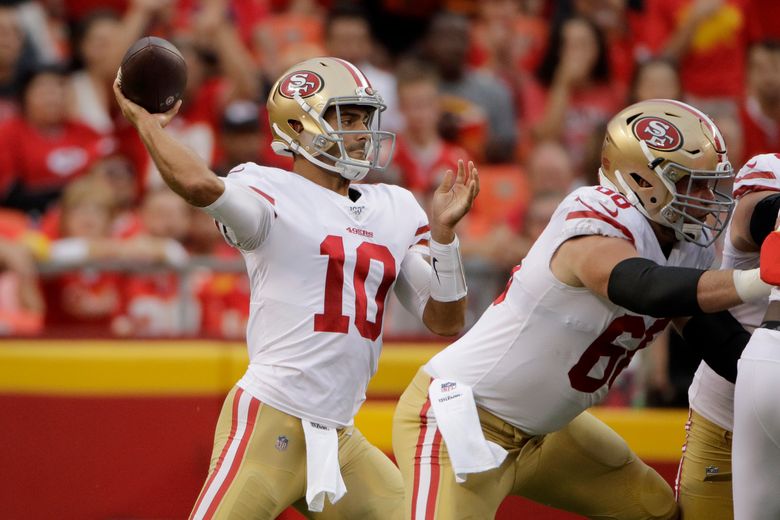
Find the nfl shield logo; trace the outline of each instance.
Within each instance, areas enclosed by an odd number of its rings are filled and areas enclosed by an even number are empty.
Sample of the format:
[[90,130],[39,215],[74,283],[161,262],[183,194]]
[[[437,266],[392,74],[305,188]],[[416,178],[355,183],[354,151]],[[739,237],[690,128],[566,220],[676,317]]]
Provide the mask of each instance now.
[[446,382],[441,384],[441,391],[443,392],[447,392],[452,390],[455,388],[456,384],[455,382]]
[[275,448],[279,451],[284,451],[287,449],[288,445],[288,439],[285,435],[280,435],[277,439],[275,444]]

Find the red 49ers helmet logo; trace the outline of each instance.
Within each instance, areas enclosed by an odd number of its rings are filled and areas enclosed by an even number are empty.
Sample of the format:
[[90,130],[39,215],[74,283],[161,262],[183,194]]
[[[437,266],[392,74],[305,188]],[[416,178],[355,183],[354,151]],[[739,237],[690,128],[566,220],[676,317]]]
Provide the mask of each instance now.
[[284,77],[280,82],[279,91],[282,96],[292,99],[297,94],[304,98],[314,95],[322,89],[324,83],[321,77],[314,72],[302,70],[293,72]]
[[683,143],[682,135],[678,128],[668,121],[658,117],[651,116],[638,119],[633,126],[634,135],[640,140],[645,142],[651,148],[661,151],[674,151],[681,147]]

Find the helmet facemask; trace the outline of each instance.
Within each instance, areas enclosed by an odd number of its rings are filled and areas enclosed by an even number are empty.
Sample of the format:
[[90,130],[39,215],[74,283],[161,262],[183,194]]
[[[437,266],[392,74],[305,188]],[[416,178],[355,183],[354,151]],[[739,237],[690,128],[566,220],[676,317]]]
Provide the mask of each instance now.
[[[727,191],[718,188],[733,178],[733,170],[728,160],[719,162],[716,170],[702,170],[689,168],[674,162],[655,156],[645,142],[641,141],[639,145],[648,160],[647,167],[652,170],[672,197],[665,204],[651,211],[645,207],[644,200],[653,200],[653,197],[636,197],[637,204],[631,201],[642,213],[652,220],[662,225],[673,229],[677,239],[691,242],[699,246],[706,247],[715,242],[726,227],[734,207],[734,201]],[[622,172],[615,171],[617,179],[625,191],[636,192],[636,188],[630,188]],[[704,198],[694,195],[703,192],[712,192],[712,198]],[[639,188],[653,190],[652,186],[647,188]]]

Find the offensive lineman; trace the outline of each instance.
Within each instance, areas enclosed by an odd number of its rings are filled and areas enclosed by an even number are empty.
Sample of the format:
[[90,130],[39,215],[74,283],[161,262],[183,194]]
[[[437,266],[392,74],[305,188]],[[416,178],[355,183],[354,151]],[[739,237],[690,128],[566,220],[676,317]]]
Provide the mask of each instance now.
[[[733,443],[733,479],[734,519],[739,520],[773,520],[780,517],[780,415],[778,400],[780,377],[780,291],[780,264],[774,256],[780,249],[780,227],[763,239],[760,258],[762,279],[775,286],[771,291],[763,320],[753,333],[740,359],[734,392]],[[754,182],[763,188],[763,195],[753,213],[761,212],[766,217],[756,225],[757,232],[778,227],[775,219],[780,209],[780,159],[777,154],[767,154],[756,157],[747,164],[754,163]]]
[[601,185],[576,189],[562,203],[503,292],[468,333],[425,364],[398,402],[393,427],[393,448],[405,482],[405,518],[492,518],[504,497],[514,494],[596,519],[674,519],[679,514],[671,487],[653,470],[642,462],[612,430],[584,410],[600,401],[636,352],[649,344],[672,318],[726,309],[747,300],[765,298],[769,288],[759,280],[757,271],[704,271],[713,262],[712,244],[724,228],[734,201],[716,188],[733,175],[722,136],[710,118],[691,106],[672,100],[650,100],[627,107],[610,121],[602,153]]
[[[179,109],[153,116],[125,98],[120,91],[121,74],[114,83],[114,91],[124,116],[135,126],[167,185],[181,197],[212,215],[225,238],[244,254],[252,289],[247,335],[250,358],[248,370],[226,398],[217,426],[209,474],[190,518],[274,518],[292,503],[311,518],[390,518],[400,516],[403,490],[401,476],[392,462],[353,427],[353,418],[364,399],[368,381],[376,371],[381,344],[383,310],[389,289],[435,333],[450,335],[458,333],[464,321],[466,287],[454,227],[470,207],[478,191],[477,170],[460,162],[456,178],[450,171],[433,197],[431,222],[409,191],[389,185],[351,185],[373,169],[383,171],[392,153],[381,153],[395,135],[377,130],[383,103],[359,69],[347,61],[333,58],[315,58],[295,65],[281,76],[269,94],[268,109],[276,153],[294,156],[293,172],[248,163],[237,166],[226,179],[220,179],[190,150],[175,141],[163,128]],[[424,259],[430,250],[434,269]]]
[[[737,377],[737,362],[744,346],[750,338],[749,334],[760,326],[768,304],[767,298],[737,306],[729,311],[745,329],[729,331],[726,322],[731,319],[726,313],[718,313],[718,320],[704,315],[695,317],[698,332],[688,336],[690,346],[705,350],[714,342],[730,334],[733,347],[725,358],[700,362],[689,390],[690,413],[686,428],[686,439],[675,485],[683,519],[696,519],[729,520],[734,518],[735,509],[732,497],[732,461],[736,462],[739,457],[732,457],[732,433],[734,429],[734,383]],[[774,228],[780,204],[780,158],[775,154],[762,154],[749,159],[736,176],[732,194],[737,201],[733,216],[726,232],[721,268],[750,269],[758,267],[761,244]]]

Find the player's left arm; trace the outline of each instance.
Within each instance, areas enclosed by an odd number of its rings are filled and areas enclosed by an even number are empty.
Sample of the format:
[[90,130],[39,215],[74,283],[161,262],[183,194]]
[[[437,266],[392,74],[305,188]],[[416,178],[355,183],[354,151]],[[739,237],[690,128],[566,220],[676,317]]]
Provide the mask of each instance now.
[[449,336],[458,334],[464,326],[467,290],[457,237],[454,232],[454,227],[470,208],[479,190],[478,172],[472,163],[468,163],[468,175],[464,163],[460,160],[457,176],[449,171],[434,195],[430,225],[429,255],[419,244],[412,247],[403,260],[394,290],[399,300],[408,311],[421,319],[428,329],[437,334]]

